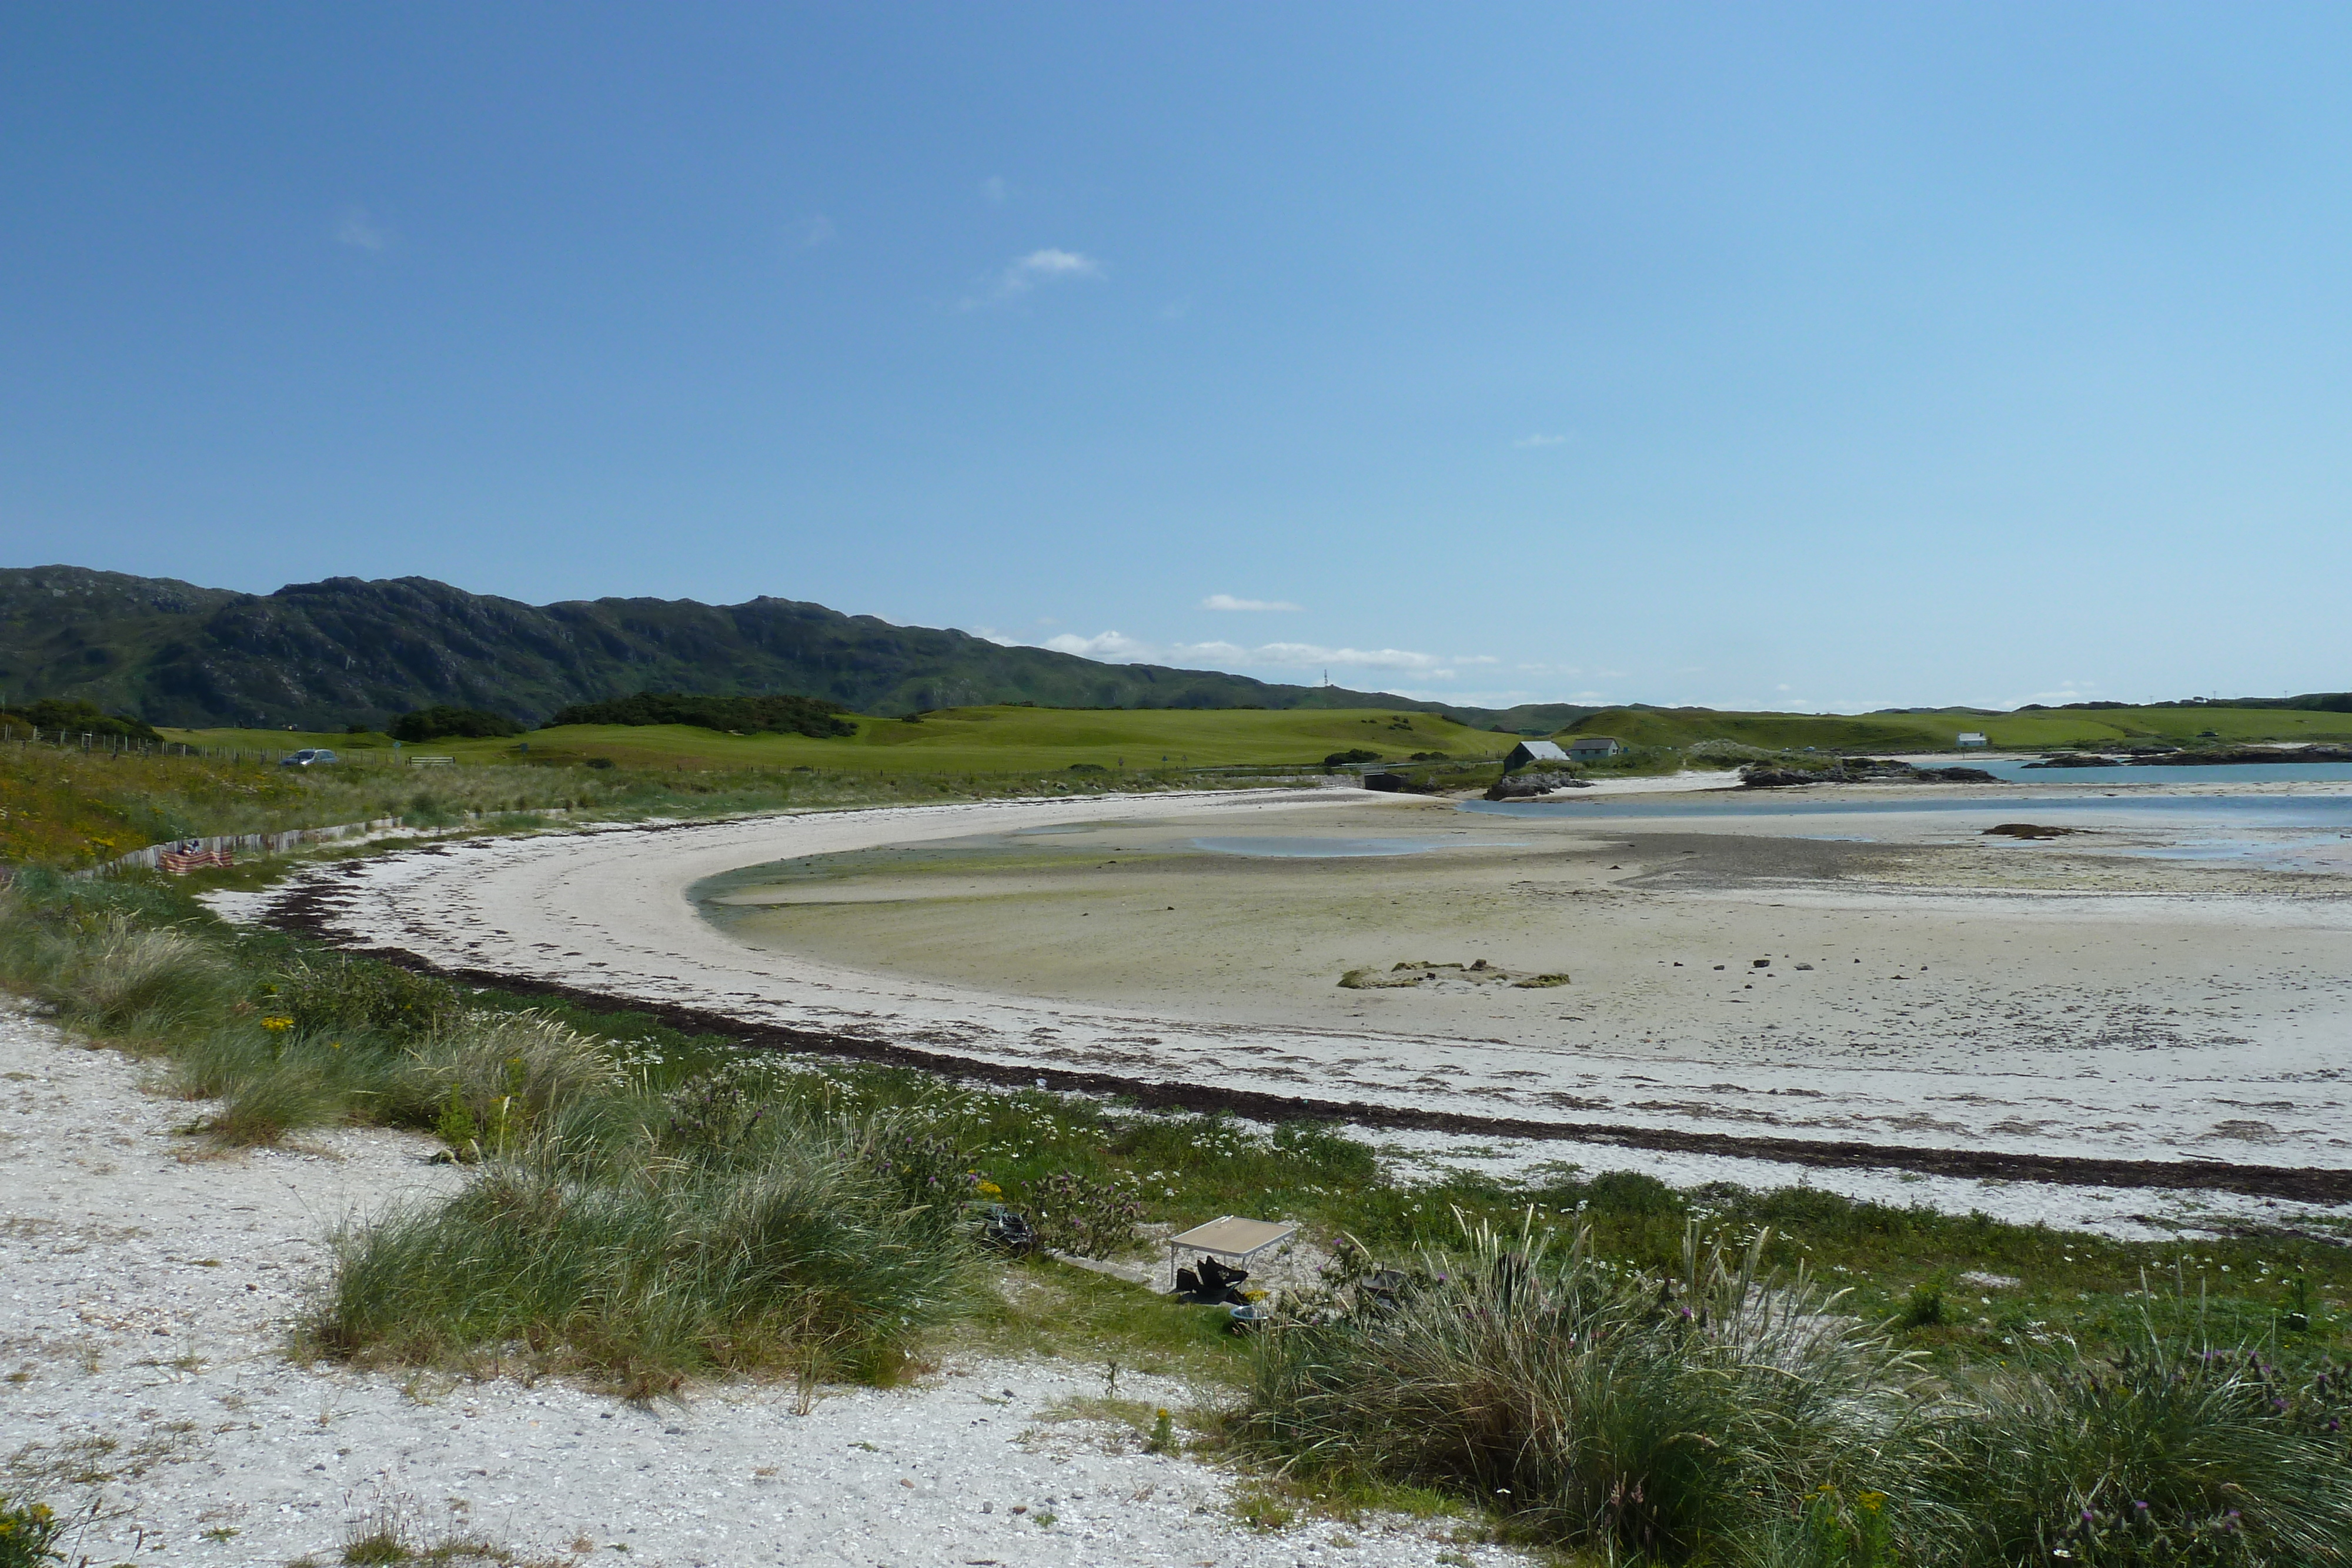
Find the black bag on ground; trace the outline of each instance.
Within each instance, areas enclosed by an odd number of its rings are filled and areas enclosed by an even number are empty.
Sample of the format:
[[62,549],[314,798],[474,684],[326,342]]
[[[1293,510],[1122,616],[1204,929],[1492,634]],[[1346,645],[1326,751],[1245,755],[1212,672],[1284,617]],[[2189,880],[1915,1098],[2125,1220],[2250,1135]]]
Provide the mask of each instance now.
[[1197,1260],[1196,1268],[1178,1270],[1174,1280],[1175,1294],[1187,1303],[1207,1305],[1245,1305],[1247,1298],[1238,1290],[1239,1283],[1249,1278],[1247,1270],[1223,1264],[1213,1258],[1204,1257]]

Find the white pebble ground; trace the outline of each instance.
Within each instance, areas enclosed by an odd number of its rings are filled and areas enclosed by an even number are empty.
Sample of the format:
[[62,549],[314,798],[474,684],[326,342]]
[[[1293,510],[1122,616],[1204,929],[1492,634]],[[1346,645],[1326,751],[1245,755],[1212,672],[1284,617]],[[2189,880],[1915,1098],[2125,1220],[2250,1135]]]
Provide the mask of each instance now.
[[[0,1012],[0,1489],[99,1513],[69,1547],[93,1563],[257,1564],[339,1561],[343,1544],[386,1509],[425,1542],[453,1532],[541,1562],[709,1565],[777,1563],[1100,1565],[1238,1568],[1521,1562],[1498,1547],[1454,1544],[1444,1521],[1307,1520],[1282,1530],[1253,1530],[1234,1511],[1241,1477],[1190,1458],[1150,1455],[1125,1427],[1055,1417],[1056,1404],[1103,1394],[1099,1368],[946,1357],[939,1373],[905,1390],[830,1388],[802,1416],[789,1388],[739,1385],[695,1389],[679,1406],[635,1406],[564,1380],[471,1382],[296,1363],[289,1331],[327,1261],[326,1235],[344,1217],[404,1195],[424,1197],[458,1179],[418,1139],[378,1132],[322,1135],[310,1149],[209,1157],[196,1140],[174,1132],[202,1109],[143,1091],[141,1064],[75,1043],[36,1018]],[[1118,1395],[1182,1407],[1192,1396],[1175,1384],[1126,1376]]]

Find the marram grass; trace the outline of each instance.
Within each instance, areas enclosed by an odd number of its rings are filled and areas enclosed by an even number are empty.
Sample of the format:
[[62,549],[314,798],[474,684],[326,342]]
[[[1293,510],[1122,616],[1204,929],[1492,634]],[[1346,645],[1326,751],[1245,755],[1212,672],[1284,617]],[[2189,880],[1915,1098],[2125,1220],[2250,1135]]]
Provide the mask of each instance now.
[[1856,1493],[1885,1460],[1916,1442],[1916,1371],[1887,1340],[1833,1312],[1833,1303],[1801,1279],[1774,1284],[1759,1276],[1759,1247],[1735,1257],[1688,1247],[1679,1279],[1659,1280],[1595,1257],[1584,1228],[1560,1247],[1531,1228],[1513,1239],[1477,1224],[1460,1254],[1433,1258],[1391,1294],[1365,1294],[1331,1322],[1282,1326],[1265,1338],[1242,1427],[1252,1443],[1311,1470],[1433,1487],[1507,1516],[1522,1533],[1670,1563],[1693,1559],[1771,1530],[1801,1490],[1824,1485]]
[[1460,1250],[1429,1257],[1413,1274],[1276,1328],[1265,1338],[1238,1427],[1245,1442],[1303,1476],[1439,1489],[1500,1516],[1520,1535],[1621,1561],[1737,1563],[1755,1568],[1990,1568],[2043,1563],[2102,1568],[2338,1568],[2352,1561],[2352,1398],[2338,1368],[2287,1377],[2256,1352],[2200,1350],[2151,1329],[2112,1360],[1996,1367],[1976,1379],[1932,1381],[1884,1333],[1848,1315],[1801,1273],[1775,1280],[1759,1270],[1764,1237],[1736,1258],[1685,1238],[1682,1269],[1666,1276],[1624,1270],[1595,1256],[1584,1228],[1561,1248],[1529,1227],[1513,1239],[1476,1224]]
[[715,1162],[649,1146],[633,1159],[602,1153],[573,1158],[558,1144],[491,1164],[452,1202],[395,1210],[340,1236],[335,1279],[310,1327],[318,1347],[338,1354],[436,1362],[501,1347],[604,1374],[636,1393],[658,1391],[697,1374],[782,1372],[800,1377],[885,1377],[928,1331],[968,1304],[978,1261],[956,1191],[929,1199],[876,1157],[877,1140],[858,1128],[803,1124],[758,1139],[756,1150]]

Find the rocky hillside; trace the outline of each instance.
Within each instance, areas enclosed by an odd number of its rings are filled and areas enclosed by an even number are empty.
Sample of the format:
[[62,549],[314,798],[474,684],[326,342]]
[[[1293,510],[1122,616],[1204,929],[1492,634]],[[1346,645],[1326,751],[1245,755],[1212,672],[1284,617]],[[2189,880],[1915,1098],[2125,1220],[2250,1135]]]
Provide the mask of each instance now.
[[1223,673],[1103,663],[1035,648],[1007,647],[956,631],[907,627],[769,596],[729,607],[651,599],[607,599],[533,606],[419,578],[371,581],[341,577],[257,595],[61,566],[0,570],[0,699],[79,698],[166,727],[379,727],[409,709],[437,704],[499,711],[535,724],[565,706],[655,691],[816,696],[879,715],[1001,701],[1103,707],[1367,706],[1440,712],[1479,725],[1552,728],[1591,710],[1554,706],[1500,713],[1335,688],[1272,685]]

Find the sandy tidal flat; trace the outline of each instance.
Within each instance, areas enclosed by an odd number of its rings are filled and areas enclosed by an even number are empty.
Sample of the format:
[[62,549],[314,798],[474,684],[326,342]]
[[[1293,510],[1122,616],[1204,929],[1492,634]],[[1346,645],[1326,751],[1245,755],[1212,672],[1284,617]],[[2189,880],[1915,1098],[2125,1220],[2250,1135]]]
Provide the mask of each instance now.
[[[447,845],[317,873],[276,902],[339,941],[399,949],[442,967],[685,1007],[857,1045],[896,1045],[997,1068],[1185,1082],[1460,1117],[1914,1149],[2352,1169],[2342,1056],[2352,1033],[2351,912],[2340,871],[2285,873],[2162,857],[2166,828],[2130,824],[2053,845],[1983,838],[2009,803],[1988,792],[1982,824],[1961,813],[1883,813],[1864,843],[1787,822],[1612,816],[1610,801],[1542,819],[1469,815],[1443,801],[1303,791],[904,809]],[[1277,841],[1420,841],[1420,852],[1264,859],[1201,845],[1254,839]],[[1412,987],[1365,988],[1401,964],[1432,965]],[[1852,798],[1919,800],[1919,788]]]

